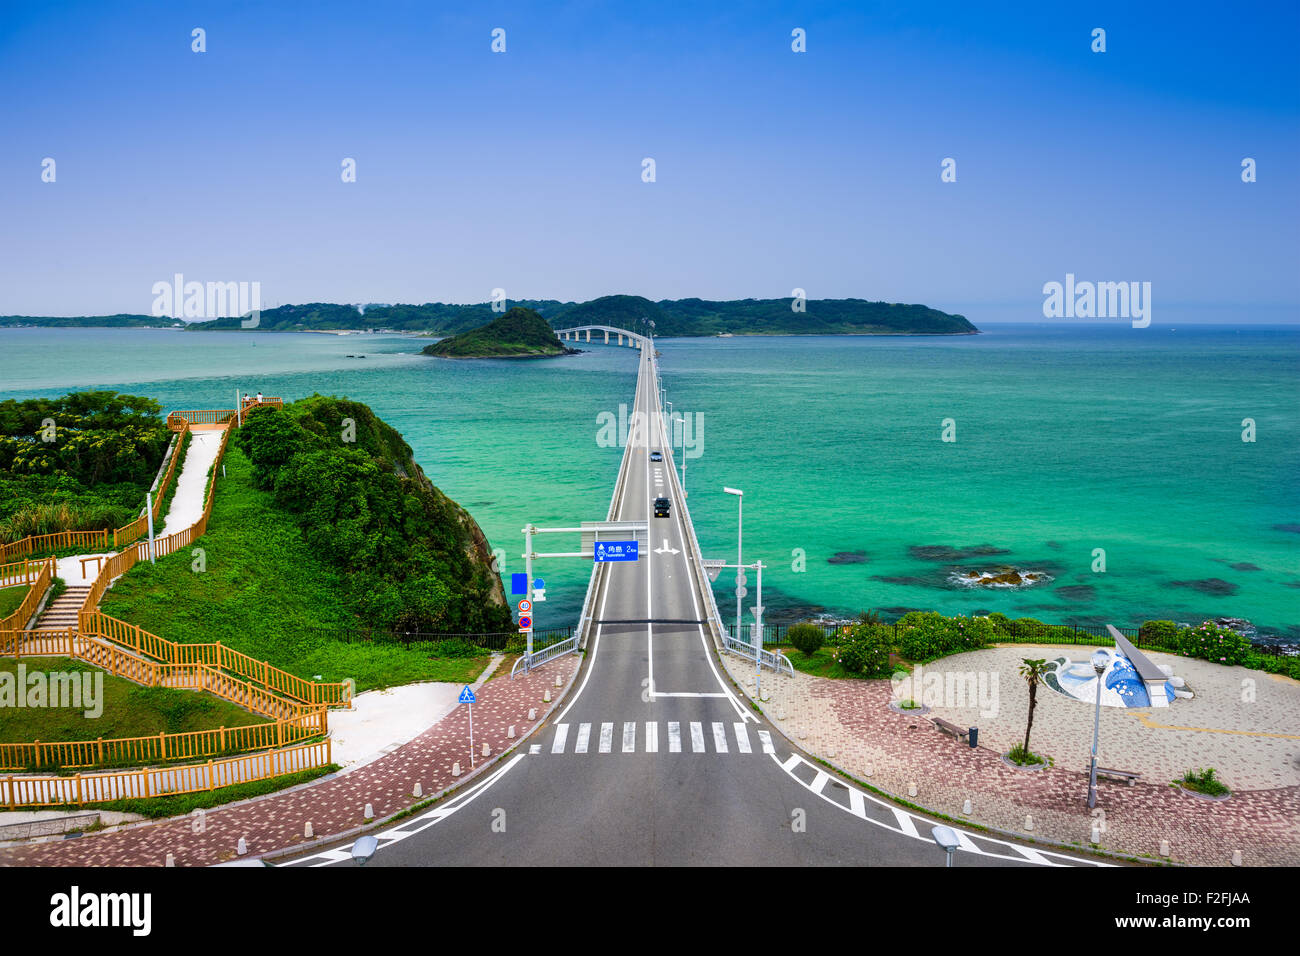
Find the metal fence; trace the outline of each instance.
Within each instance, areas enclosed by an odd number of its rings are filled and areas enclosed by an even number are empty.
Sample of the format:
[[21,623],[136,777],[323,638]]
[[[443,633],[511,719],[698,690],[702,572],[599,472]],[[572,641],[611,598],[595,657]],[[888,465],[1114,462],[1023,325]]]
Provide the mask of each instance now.
[[[487,651],[509,652],[522,651],[526,648],[526,636],[516,631],[485,633],[464,633],[401,631],[360,628],[352,629],[307,627],[299,630],[300,634],[311,635],[347,643],[369,643],[379,645],[400,646],[404,649],[440,657],[446,654],[448,642],[468,644]],[[535,630],[533,637],[534,653],[574,636],[574,625]]]
[[[998,626],[994,641],[1011,643],[1113,646],[1114,642],[1105,626],[1083,625],[1057,625],[1012,619]],[[1150,634],[1144,635],[1138,627],[1116,627],[1118,631],[1140,649],[1174,651],[1170,644]],[[763,624],[763,645],[768,646],[789,646],[788,631],[794,624]],[[846,632],[855,622],[840,623],[811,623],[821,630],[827,643]],[[1252,644],[1252,651],[1264,655],[1285,656],[1285,648],[1270,644]],[[746,643],[752,640],[753,624],[743,624],[738,640]],[[880,622],[881,626],[892,628],[895,640],[902,634],[899,622]],[[734,621],[726,625],[730,640],[737,640],[737,629]]]

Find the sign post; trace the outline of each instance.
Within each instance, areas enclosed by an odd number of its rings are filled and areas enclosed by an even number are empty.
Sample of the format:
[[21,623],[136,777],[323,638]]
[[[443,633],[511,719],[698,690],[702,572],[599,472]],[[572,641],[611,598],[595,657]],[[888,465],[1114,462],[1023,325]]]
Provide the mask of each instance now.
[[476,698],[470,686],[466,685],[460,695],[458,703],[468,704],[471,767],[473,768],[475,764],[473,737],[472,712],[472,704],[475,702]]

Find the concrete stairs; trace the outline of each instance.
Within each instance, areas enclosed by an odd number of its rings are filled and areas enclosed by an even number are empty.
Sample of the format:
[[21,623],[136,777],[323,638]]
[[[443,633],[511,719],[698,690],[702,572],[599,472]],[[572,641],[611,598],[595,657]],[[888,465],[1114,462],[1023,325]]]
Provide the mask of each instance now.
[[89,586],[70,586],[53,601],[49,603],[39,617],[35,625],[35,629],[52,630],[75,629],[78,625],[78,615],[83,606],[90,589]]

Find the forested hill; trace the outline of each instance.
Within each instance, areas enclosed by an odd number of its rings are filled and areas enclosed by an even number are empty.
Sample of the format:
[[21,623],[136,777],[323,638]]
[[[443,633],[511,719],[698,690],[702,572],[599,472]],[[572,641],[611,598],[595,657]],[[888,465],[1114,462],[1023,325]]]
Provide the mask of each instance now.
[[[962,316],[946,313],[923,305],[876,302],[859,299],[809,299],[798,312],[789,298],[709,301],[696,298],[654,301],[633,295],[611,295],[580,303],[551,300],[509,300],[508,306],[530,308],[556,328],[589,324],[608,325],[643,332],[653,320],[655,335],[690,336],[765,334],[970,334],[980,331]],[[487,302],[474,304],[364,305],[317,303],[283,306],[262,310],[256,331],[391,330],[453,336],[488,324],[502,315]],[[76,318],[0,316],[0,327],[17,325],[86,326],[174,325],[174,319],[118,315]],[[233,317],[188,324],[188,331],[240,331],[241,318]]]
[[449,358],[527,358],[563,355],[576,351],[565,347],[543,317],[533,310],[516,306],[503,315],[481,327],[446,338],[423,348],[423,354]]

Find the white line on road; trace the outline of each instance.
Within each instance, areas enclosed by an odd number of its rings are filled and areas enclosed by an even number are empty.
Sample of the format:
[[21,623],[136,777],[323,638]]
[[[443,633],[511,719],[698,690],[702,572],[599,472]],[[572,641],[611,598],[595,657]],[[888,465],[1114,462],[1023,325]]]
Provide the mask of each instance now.
[[657,753],[658,749],[657,721],[646,721],[646,753]]
[[568,729],[568,723],[560,723],[556,725],[556,733],[551,752],[554,754],[563,754],[567,739]]
[[681,745],[680,724],[677,722],[668,722],[669,753],[681,753]]
[[612,744],[613,722],[605,722],[601,724],[599,743],[599,753],[610,753]]
[[693,752],[697,753],[701,753],[705,752],[705,741],[701,722],[695,721],[690,722],[690,732]]
[[622,753],[635,753],[636,723],[633,721],[626,721],[623,726]]
[[724,724],[721,722],[713,722],[712,726],[715,748],[718,753],[728,753],[728,746]]
[[733,725],[737,743],[738,753],[747,754],[751,753],[751,746],[746,725],[744,722],[737,722]]
[[591,723],[580,723],[575,749],[575,753],[582,754],[587,753],[591,727]]
[[757,733],[762,745],[762,752],[766,754],[775,754],[775,750],[773,746],[770,732],[765,730],[758,730]]

